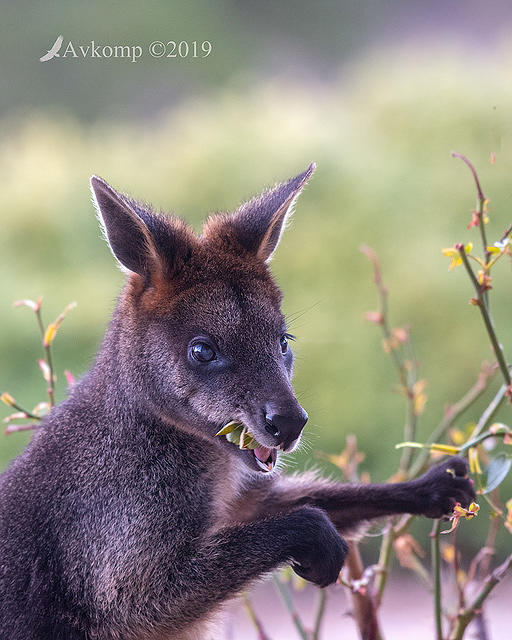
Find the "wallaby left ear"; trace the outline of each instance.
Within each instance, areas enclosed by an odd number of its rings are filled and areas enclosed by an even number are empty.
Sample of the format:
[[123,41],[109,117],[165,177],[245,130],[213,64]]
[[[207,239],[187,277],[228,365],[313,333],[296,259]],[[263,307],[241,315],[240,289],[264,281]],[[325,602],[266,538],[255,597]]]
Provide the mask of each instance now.
[[179,273],[189,256],[194,243],[193,234],[180,219],[155,213],[148,208],[119,193],[99,177],[93,176],[90,181],[94,201],[100,222],[112,252],[123,271],[140,275],[147,284],[160,282],[162,276],[167,279],[173,278]]
[[249,252],[255,254],[264,261],[270,260],[279,242],[287,222],[293,211],[294,204],[308,180],[316,168],[316,164],[312,163],[304,172],[243,204],[229,219],[230,225],[239,243]]

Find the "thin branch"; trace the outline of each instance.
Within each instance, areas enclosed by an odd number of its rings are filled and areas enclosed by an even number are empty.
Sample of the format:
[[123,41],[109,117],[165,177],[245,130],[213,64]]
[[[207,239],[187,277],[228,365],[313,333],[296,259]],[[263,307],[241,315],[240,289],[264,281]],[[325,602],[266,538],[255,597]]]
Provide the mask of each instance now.
[[[407,441],[414,440],[417,428],[417,415],[414,403],[414,391],[410,392],[408,388],[408,396],[407,417],[404,426],[404,440]],[[402,453],[398,469],[407,475],[409,466],[410,466],[414,453],[410,448],[405,448]]]
[[453,567],[455,586],[457,591],[458,597],[458,606],[460,610],[465,606],[465,597],[464,586],[460,582],[459,578],[460,566],[460,554],[457,548],[457,535],[458,529],[455,529],[452,534],[452,542],[454,553],[453,563]]
[[317,610],[315,615],[314,630],[313,628],[312,640],[320,640],[320,635],[321,627],[323,622],[327,597],[327,589],[318,589],[318,601]]
[[412,523],[416,516],[411,514],[405,514],[394,529],[394,536],[397,538],[405,533],[409,527]]
[[285,584],[282,583],[278,576],[274,573],[272,577],[284,604],[290,614],[292,620],[301,639],[302,640],[308,640],[308,635],[303,624],[301,619],[296,610],[292,599],[288,589]]
[[55,377],[51,349],[50,345],[45,344],[45,330],[41,313],[41,309],[40,307],[35,311],[38,324],[42,339],[43,346],[47,363],[49,368],[49,378],[47,391],[51,408],[55,405],[55,391],[54,387],[55,381]]
[[[497,538],[501,525],[501,520],[502,507],[493,507],[494,514],[491,515],[489,529],[485,544],[482,550],[476,555],[469,568],[467,580],[467,584],[470,584],[475,578],[477,571],[480,581],[483,581],[489,573],[492,559],[496,552],[495,548]],[[483,602],[479,610],[475,613],[474,624],[476,628],[476,636],[481,640],[489,640],[489,636]],[[492,493],[493,499],[496,503],[501,504],[498,486]],[[465,605],[464,601],[460,606],[461,610]]]
[[[369,247],[362,245],[359,250],[370,260],[373,268],[374,278],[374,282],[376,286],[379,297],[380,308],[379,312],[381,318],[380,322],[384,336],[388,340],[392,337],[388,317],[388,297],[389,293],[384,284],[380,267],[377,256],[374,250]],[[404,388],[408,388],[407,372],[396,349],[391,349],[390,355],[391,355],[399,376],[400,382]]]
[[244,593],[242,597],[248,616],[253,624],[257,632],[258,636],[258,640],[270,640],[263,627],[261,622],[254,609],[251,601],[247,593]]
[[452,157],[461,159],[469,168],[472,173],[475,183],[479,200],[484,200],[486,199],[483,193],[477,173],[474,167],[470,161],[462,154],[454,151],[451,153]]
[[[489,572],[492,558],[495,554],[496,541],[501,525],[501,519],[497,512],[491,519],[488,533],[484,548],[488,549],[490,552],[484,555],[478,567],[480,579],[483,579]],[[497,488],[492,492],[494,501],[500,503],[499,488]],[[501,507],[498,508],[502,511]]]
[[[483,193],[477,172],[471,162],[462,154],[456,152],[452,152],[452,157],[461,159],[469,168],[473,176],[477,190],[478,208],[476,213],[485,257],[485,263],[488,264],[491,255],[487,248],[488,246],[485,228],[484,215],[485,204],[487,199]],[[487,292],[484,292],[484,295],[486,306],[488,306]]]
[[7,435],[17,432],[26,431],[37,429],[41,426],[40,425],[31,423],[32,424],[11,424],[7,426],[4,432]]
[[476,382],[464,395],[460,400],[447,408],[441,421],[428,439],[425,448],[421,449],[416,459],[410,469],[409,476],[414,478],[421,473],[430,456],[430,452],[428,446],[440,440],[462,414],[478,400],[487,388],[489,382],[495,374],[496,366],[489,366],[483,363]]
[[376,604],[378,608],[381,605],[385,587],[386,586],[393,554],[393,542],[395,538],[395,535],[392,524],[390,519],[388,529],[384,536],[381,544],[378,563],[380,567],[380,571],[377,577],[376,584]]
[[461,258],[475,289],[478,299],[478,305],[493,349],[499,366],[508,387],[511,383],[510,374],[503,351],[498,339],[491,319],[487,307],[483,298],[483,293],[469,262],[467,255],[465,251],[464,245],[459,243],[455,247],[458,251]]
[[[39,421],[41,420],[41,417],[25,409],[10,397],[10,401],[4,403],[22,413],[24,413],[26,418],[28,418]],[[22,419],[21,417],[20,415],[20,419]],[[24,425],[19,425],[22,426]]]
[[504,401],[506,396],[507,387],[506,385],[502,385],[492,400],[483,412],[474,429],[470,437],[470,441],[476,438],[484,431],[495,415]]
[[469,567],[467,577],[467,581],[468,583],[472,582],[475,578],[477,569],[482,562],[485,557],[491,557],[495,553],[494,549],[486,546],[479,550],[473,559]]
[[468,609],[474,612],[480,608],[483,602],[494,588],[503,578],[512,565],[512,554],[510,554],[503,563],[494,569],[485,581],[483,586],[479,594],[475,598]]
[[[408,370],[398,349],[393,346],[393,335],[388,316],[388,290],[383,281],[381,269],[376,252],[366,245],[361,245],[360,250],[369,260],[373,266],[374,280],[379,296],[379,321],[386,344],[389,345],[389,352],[396,368],[401,386],[407,399],[406,419],[404,425],[404,440],[410,440],[415,438],[418,417],[415,406],[415,400],[414,385],[417,379],[416,367],[413,362],[412,370]],[[405,474],[411,462],[413,453],[406,447],[402,453],[399,468]]]
[[441,591],[441,585],[440,568],[441,564],[440,559],[440,519],[435,519],[431,536],[432,571],[433,576],[432,580],[434,592],[434,613],[436,629],[436,640],[443,640],[442,624]]
[[458,613],[452,632],[448,640],[462,640],[465,631],[467,627],[481,608],[483,603],[488,596],[497,584],[501,581],[508,570],[512,565],[512,554],[488,576],[479,592],[468,607]]
[[[353,614],[360,634],[361,640],[382,640],[382,635],[379,626],[379,622],[377,616],[377,606],[372,597],[369,588],[364,592],[351,590],[351,596],[353,608]],[[351,581],[356,581],[361,580],[364,576],[364,566],[356,543],[351,542],[345,564],[348,570]]]
[[500,239],[500,242],[503,243],[512,232],[512,224],[510,224],[507,228],[504,233]]
[[[414,384],[417,380],[417,369],[413,359],[413,368],[407,366],[399,350],[395,348],[392,342],[393,334],[389,324],[388,311],[388,291],[384,284],[379,262],[375,251],[364,245],[359,249],[370,261],[373,267],[374,281],[378,292],[380,307],[378,317],[378,322],[381,326],[385,341],[390,347],[389,351],[397,371],[399,380],[407,400],[406,415],[403,431],[405,440],[414,439],[417,430],[418,414],[416,408]],[[380,606],[387,581],[390,566],[393,554],[393,542],[396,536],[390,519],[390,526],[382,541],[379,558],[379,564],[381,571],[376,578],[376,608]],[[408,471],[414,454],[411,449],[405,448],[402,453],[399,465],[399,471],[405,478],[409,475]]]

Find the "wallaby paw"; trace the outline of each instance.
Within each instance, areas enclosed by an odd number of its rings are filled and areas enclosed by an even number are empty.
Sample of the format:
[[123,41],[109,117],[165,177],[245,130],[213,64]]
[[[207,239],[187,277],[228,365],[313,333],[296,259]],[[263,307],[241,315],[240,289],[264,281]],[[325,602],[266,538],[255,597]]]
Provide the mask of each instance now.
[[336,582],[348,551],[348,545],[339,534],[325,512],[316,508],[306,507],[296,512],[300,519],[299,530],[300,540],[293,555],[292,567],[295,573],[306,580],[320,587],[325,587]]
[[457,457],[453,457],[439,464],[434,466],[416,481],[419,502],[419,513],[431,518],[438,518],[450,515],[458,502],[466,509],[475,498],[473,482],[468,476],[468,466],[464,459]]

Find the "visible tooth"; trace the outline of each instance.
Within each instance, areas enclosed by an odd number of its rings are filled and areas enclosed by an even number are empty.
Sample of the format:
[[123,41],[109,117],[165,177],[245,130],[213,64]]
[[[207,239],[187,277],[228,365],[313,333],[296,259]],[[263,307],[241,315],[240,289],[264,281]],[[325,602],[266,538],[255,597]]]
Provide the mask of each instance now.
[[247,427],[244,426],[242,430],[240,435],[239,446],[240,449],[244,449],[245,447],[245,436],[247,432]]
[[262,463],[255,455],[255,459],[258,465],[262,470],[266,471],[268,470],[266,464]]

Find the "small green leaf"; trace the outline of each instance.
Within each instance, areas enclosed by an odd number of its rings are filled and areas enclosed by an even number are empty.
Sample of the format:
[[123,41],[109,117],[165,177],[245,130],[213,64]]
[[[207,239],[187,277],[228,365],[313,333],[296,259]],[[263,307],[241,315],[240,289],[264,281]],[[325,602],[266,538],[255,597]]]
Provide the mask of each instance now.
[[241,423],[240,423],[236,421],[232,421],[228,423],[218,431],[215,435],[216,436],[226,435],[235,431],[237,428],[242,427]]
[[[242,449],[254,449],[260,446],[252,434],[241,423],[233,422],[225,426],[217,435],[225,435],[228,441]],[[229,429],[226,433],[225,431],[228,426]]]
[[504,453],[500,453],[491,461],[488,467],[487,482],[487,486],[481,493],[486,494],[497,488],[506,477],[512,465],[512,456],[508,455]]
[[243,427],[240,424],[240,427],[226,434],[226,439],[230,442],[238,446],[240,442],[240,439]]

